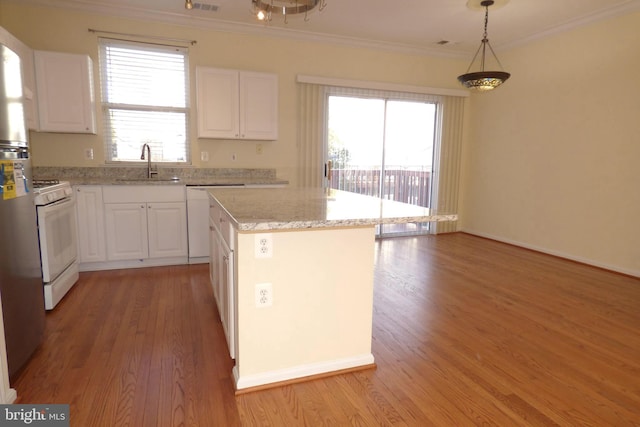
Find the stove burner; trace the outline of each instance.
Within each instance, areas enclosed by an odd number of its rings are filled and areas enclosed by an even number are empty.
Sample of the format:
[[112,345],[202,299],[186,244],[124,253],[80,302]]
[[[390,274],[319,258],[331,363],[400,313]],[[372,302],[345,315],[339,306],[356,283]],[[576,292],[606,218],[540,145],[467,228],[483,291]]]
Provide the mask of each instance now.
[[61,182],[57,179],[36,179],[32,181],[32,183],[34,188],[43,188],[45,187],[59,184]]

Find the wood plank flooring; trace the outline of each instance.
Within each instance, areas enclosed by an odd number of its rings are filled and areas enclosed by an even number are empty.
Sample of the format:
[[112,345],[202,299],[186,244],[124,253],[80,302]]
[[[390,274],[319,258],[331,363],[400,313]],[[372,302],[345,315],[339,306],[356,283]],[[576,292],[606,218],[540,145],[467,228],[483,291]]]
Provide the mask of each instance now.
[[461,233],[385,240],[376,243],[373,350],[378,368],[235,396],[231,376],[232,367],[204,265],[82,273],[79,283],[55,310],[47,315],[46,340],[14,383],[21,403],[70,403],[72,426],[468,426],[640,426],[640,280]]

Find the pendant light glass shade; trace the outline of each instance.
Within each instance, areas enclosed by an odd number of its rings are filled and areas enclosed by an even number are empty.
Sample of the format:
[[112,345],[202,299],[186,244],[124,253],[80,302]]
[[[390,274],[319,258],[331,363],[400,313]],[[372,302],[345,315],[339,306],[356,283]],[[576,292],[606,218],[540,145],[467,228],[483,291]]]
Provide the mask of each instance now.
[[[492,90],[504,83],[510,77],[509,73],[502,71],[485,71],[485,62],[487,46],[500,67],[502,67],[489,42],[487,37],[488,17],[488,7],[494,4],[494,0],[486,0],[481,2],[481,5],[485,7],[485,13],[484,34],[481,43],[472,60],[466,73],[457,78],[463,86],[472,90],[482,92]],[[481,70],[474,72],[469,72],[480,52],[482,53],[480,62]]]
[[503,83],[510,77],[510,73],[499,71],[481,71],[479,72],[466,73],[458,77],[458,80],[467,88],[478,91],[487,91],[492,90],[499,86]]

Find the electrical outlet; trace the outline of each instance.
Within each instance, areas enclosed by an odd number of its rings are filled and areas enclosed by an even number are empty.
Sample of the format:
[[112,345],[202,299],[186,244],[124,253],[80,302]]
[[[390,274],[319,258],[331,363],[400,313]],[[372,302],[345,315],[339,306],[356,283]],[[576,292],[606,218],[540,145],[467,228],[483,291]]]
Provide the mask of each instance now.
[[86,148],[84,153],[85,155],[85,159],[90,160],[91,160],[95,157],[94,156],[93,148]]
[[271,258],[273,255],[273,242],[271,233],[266,233],[262,234],[255,234],[255,258]]
[[256,155],[257,153],[259,155],[263,153],[263,145],[261,144],[256,144]]
[[255,289],[255,299],[256,307],[259,308],[268,307],[272,306],[273,302],[273,291],[271,283],[259,283],[261,284],[256,284]]
[[206,162],[210,161],[209,160],[209,153],[206,151],[201,151],[201,161]]

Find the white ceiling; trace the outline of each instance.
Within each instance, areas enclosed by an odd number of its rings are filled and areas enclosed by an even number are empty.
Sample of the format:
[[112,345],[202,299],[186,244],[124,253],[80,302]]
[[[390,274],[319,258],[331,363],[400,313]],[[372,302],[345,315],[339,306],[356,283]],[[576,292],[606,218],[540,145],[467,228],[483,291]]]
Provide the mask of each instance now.
[[[473,54],[481,41],[485,14],[480,6],[477,11],[467,6],[467,0],[325,0],[326,8],[310,12],[306,21],[303,15],[290,16],[286,24],[281,16],[275,16],[268,25],[257,21],[253,13],[251,0],[193,0],[194,3],[218,6],[217,11],[184,8],[184,0],[13,0],[22,2],[90,11],[119,16],[146,19],[225,31],[236,31],[315,40],[320,39],[335,42],[422,53],[455,56]],[[640,10],[640,0],[496,0],[496,4],[489,9],[489,38],[495,50],[507,49],[547,35],[605,18]],[[436,44],[443,40],[451,42],[443,46]],[[479,4],[481,0],[468,0],[472,4]]]

